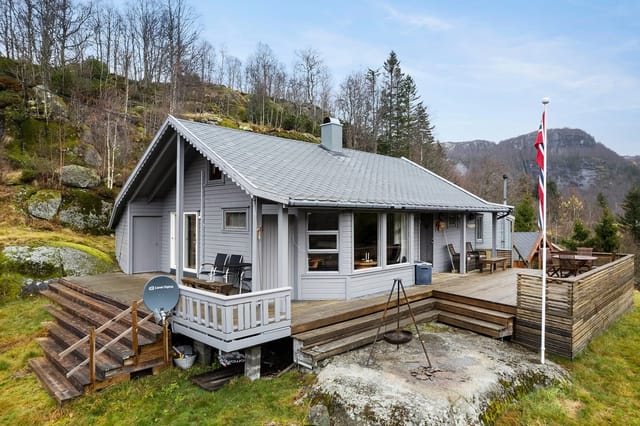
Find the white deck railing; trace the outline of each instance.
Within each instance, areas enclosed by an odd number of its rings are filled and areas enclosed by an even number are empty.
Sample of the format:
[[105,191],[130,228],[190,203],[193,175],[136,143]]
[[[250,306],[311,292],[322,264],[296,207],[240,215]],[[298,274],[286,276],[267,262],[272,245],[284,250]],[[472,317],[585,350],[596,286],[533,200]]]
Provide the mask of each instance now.
[[172,319],[173,331],[184,335],[226,352],[247,348],[291,335],[291,287],[287,287],[228,296],[180,285],[180,297]]

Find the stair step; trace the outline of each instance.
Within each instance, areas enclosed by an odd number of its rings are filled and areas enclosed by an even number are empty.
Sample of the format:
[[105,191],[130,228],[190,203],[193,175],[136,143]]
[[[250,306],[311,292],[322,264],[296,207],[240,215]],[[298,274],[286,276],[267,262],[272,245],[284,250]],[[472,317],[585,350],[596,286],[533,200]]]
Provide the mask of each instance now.
[[[82,362],[84,359],[74,354],[70,354],[61,359],[58,355],[61,350],[60,346],[52,339],[48,337],[40,337],[35,339],[42,349],[47,359],[60,373],[66,377],[66,374]],[[90,383],[90,377],[88,369],[88,366],[83,366],[71,376],[66,378],[70,381],[78,388],[82,388]],[[98,372],[95,373],[98,377]]]
[[[365,330],[378,327],[381,322],[383,311],[374,313],[349,320],[343,322],[304,332],[293,335],[292,337],[303,342],[303,346],[316,345],[328,341],[337,337],[345,337],[360,333]],[[416,315],[433,310],[435,303],[435,299],[426,299],[410,304],[413,314]],[[396,322],[398,316],[396,307],[388,309],[384,324],[390,324]],[[408,309],[406,305],[400,306],[400,318],[410,318]]]
[[447,324],[489,336],[495,338],[501,338],[511,336],[513,332],[512,327],[506,327],[502,325],[458,314],[441,311],[438,317],[438,321]]
[[436,308],[442,311],[454,313],[502,325],[503,327],[508,327],[513,324],[514,315],[509,314],[489,309],[452,301],[447,300],[435,299],[435,304]]
[[[46,290],[41,292],[46,297],[62,307],[63,309],[84,320],[92,326],[99,327],[108,322],[113,317],[108,317],[103,315],[77,303],[65,298],[65,297],[50,290]],[[108,327],[104,332],[112,337],[117,337],[129,327],[119,322],[115,322]],[[138,340],[139,345],[145,345],[155,343],[153,340],[139,333]],[[120,340],[127,344],[131,345],[131,333],[129,333]]]
[[[64,311],[50,306],[46,307],[46,309],[58,322],[60,326],[79,336],[83,336],[88,334],[90,325],[78,318],[76,318]],[[122,360],[123,362],[133,357],[134,353],[131,347],[124,345],[121,340],[111,345],[107,350],[108,352],[118,360]],[[109,343],[112,339],[99,332],[96,336],[96,346],[98,349]]]
[[[49,285],[49,289],[65,298],[89,308],[93,311],[101,314],[108,318],[112,318],[118,315],[124,310],[107,302],[95,298],[90,294],[83,293],[61,283],[53,283]],[[154,340],[162,334],[162,328],[152,322],[146,322],[139,326],[139,332],[151,340]],[[128,327],[131,326],[131,315],[128,315],[119,320]],[[139,311],[139,319],[147,315]]]
[[59,404],[82,395],[83,391],[76,387],[44,357],[39,357],[28,360],[30,366],[45,389]]
[[[372,343],[378,329],[377,325],[375,328],[369,329],[356,334],[309,347],[303,347],[301,351],[303,355],[309,356],[312,366],[318,362],[325,359]],[[423,312],[415,316],[417,323],[436,320],[438,316],[438,312],[434,310],[433,311]],[[405,318],[400,321],[400,327],[405,327],[412,324],[411,318]],[[382,339],[384,330],[382,328],[378,336],[378,340]]]
[[[78,341],[80,337],[66,329],[55,323],[51,322],[45,324],[45,328],[48,330],[49,336],[56,344],[58,349],[56,354],[58,354]],[[96,368],[101,371],[104,377],[109,376],[108,372],[122,368],[122,363],[121,363],[106,351],[96,356]],[[73,353],[83,360],[88,358],[89,354],[89,344],[87,343],[79,346]]]

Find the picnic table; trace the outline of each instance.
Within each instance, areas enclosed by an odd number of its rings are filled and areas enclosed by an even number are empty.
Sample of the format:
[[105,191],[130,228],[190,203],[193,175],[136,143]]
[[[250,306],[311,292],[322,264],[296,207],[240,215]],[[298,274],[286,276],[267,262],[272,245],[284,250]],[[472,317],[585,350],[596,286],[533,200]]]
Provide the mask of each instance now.
[[489,272],[493,274],[493,270],[497,268],[497,264],[501,264],[503,270],[506,270],[506,265],[509,258],[503,257],[487,257],[485,258],[480,258],[480,272],[483,272],[485,264],[489,266]]

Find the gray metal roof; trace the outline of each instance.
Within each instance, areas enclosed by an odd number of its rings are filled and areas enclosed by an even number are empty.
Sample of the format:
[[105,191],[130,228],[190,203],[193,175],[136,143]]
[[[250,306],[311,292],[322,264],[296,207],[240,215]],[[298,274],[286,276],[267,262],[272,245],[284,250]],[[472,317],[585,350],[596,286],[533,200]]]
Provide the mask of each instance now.
[[[513,246],[516,247],[525,260],[527,260],[527,258],[531,253],[535,245],[540,234],[539,232],[513,232],[512,234]],[[517,259],[518,255],[514,247],[513,253],[514,259]]]
[[342,207],[355,208],[399,208],[438,211],[503,212],[509,210],[508,206],[487,202],[441,177],[406,159],[389,157],[355,150],[345,149],[340,153],[331,152],[317,144],[292,140],[179,119],[169,116],[136,167],[117,199],[111,224],[116,222],[131,191],[150,164],[149,158],[160,150],[155,146],[170,139],[165,133],[173,129],[197,150],[217,166],[238,185],[250,195],[292,206]]

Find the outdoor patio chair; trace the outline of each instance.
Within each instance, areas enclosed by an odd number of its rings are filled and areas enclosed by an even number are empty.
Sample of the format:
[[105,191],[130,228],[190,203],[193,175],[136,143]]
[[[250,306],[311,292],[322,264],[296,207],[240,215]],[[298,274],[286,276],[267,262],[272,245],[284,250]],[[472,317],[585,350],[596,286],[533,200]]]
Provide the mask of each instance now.
[[239,280],[242,269],[244,265],[242,265],[243,257],[242,255],[237,255],[232,254],[229,257],[225,265],[224,280],[225,282],[229,283],[231,279],[235,278]]
[[474,259],[475,265],[475,269],[479,267],[481,259],[486,258],[486,253],[483,249],[482,251],[478,250],[474,250],[471,242],[466,242],[466,249],[467,255]]
[[[450,254],[453,261],[453,269],[456,270],[459,268],[460,262],[460,255],[455,249],[453,245],[454,244],[449,243],[448,245],[447,243],[447,248]],[[471,255],[468,253],[467,252],[466,258],[466,262],[465,264],[468,270],[471,258]],[[477,268],[477,265],[473,265],[476,266]]]
[[[560,266],[559,259],[553,256],[550,248],[545,248],[547,261],[546,266],[546,274],[551,277],[560,277]],[[542,252],[540,252],[539,259],[540,265],[542,261],[542,255],[541,257]]]
[[244,291],[252,292],[252,273],[250,267],[245,267],[240,274],[239,284],[238,289],[240,295]]
[[560,253],[559,256],[559,273],[560,277],[565,277],[574,276],[578,275],[578,268],[577,264],[575,260],[575,254]]
[[[225,273],[225,266],[228,258],[228,254],[224,253],[217,253],[213,263],[203,263],[201,266],[201,274],[208,275],[208,281],[214,281],[216,277],[223,277]],[[204,271],[203,268],[208,268],[208,270]]]
[[[588,256],[593,256],[593,248],[589,247],[577,247],[577,255]],[[580,273],[589,271],[592,267],[594,262],[590,261],[586,261],[581,264],[579,271]]]

